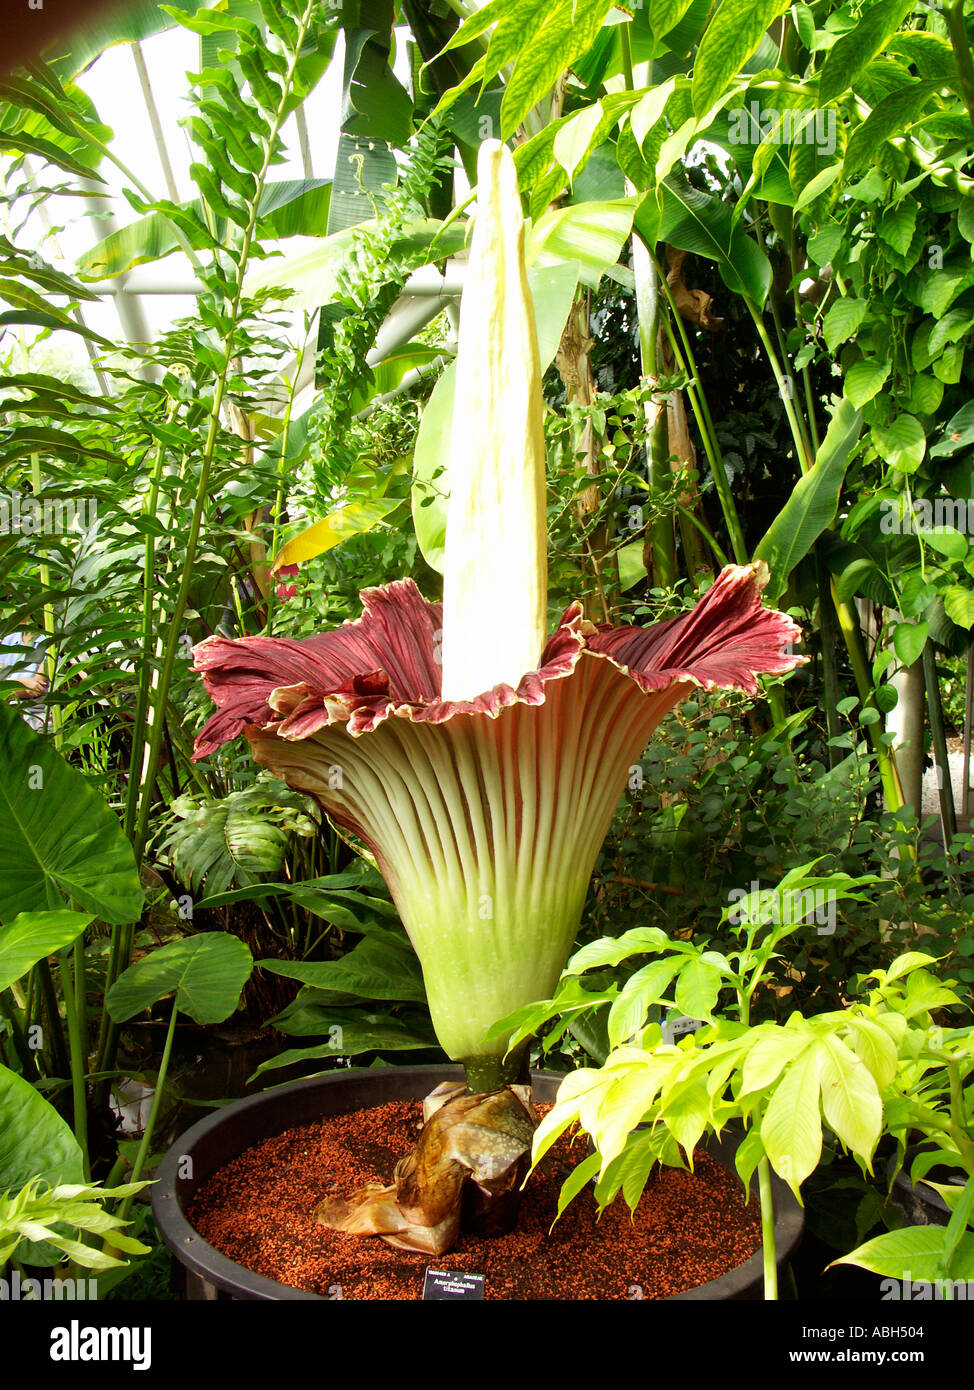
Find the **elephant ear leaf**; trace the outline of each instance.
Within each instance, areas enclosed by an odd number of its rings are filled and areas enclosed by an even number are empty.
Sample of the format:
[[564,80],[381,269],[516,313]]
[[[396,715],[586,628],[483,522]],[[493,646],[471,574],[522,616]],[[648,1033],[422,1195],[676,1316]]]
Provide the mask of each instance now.
[[41,1178],[52,1186],[62,1183],[80,1183],[85,1182],[82,1151],[71,1129],[54,1108],[31,1084],[0,1064],[0,1194],[17,1192],[33,1179]]
[[222,932],[209,932],[167,944],[127,968],[109,990],[106,999],[109,1014],[117,1022],[124,1022],[169,994],[175,993],[175,1008],[200,1024],[223,1022],[237,1008],[241,992],[253,970],[253,959],[249,948],[237,938]]
[[66,910],[48,912],[20,913],[7,925],[0,925],[0,991],[25,976],[38,961],[70,945],[92,920],[91,916]]
[[77,908],[115,926],[138,920],[145,900],[133,851],[113,812],[81,772],[69,765],[43,736],[33,731],[17,712],[0,703],[0,920],[8,921],[19,913],[66,907],[71,900]]

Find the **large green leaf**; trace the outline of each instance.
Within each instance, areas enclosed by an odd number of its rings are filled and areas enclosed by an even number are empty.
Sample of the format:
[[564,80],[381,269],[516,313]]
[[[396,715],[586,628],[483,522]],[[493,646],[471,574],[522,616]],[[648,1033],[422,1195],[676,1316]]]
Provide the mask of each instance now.
[[708,112],[723,94],[726,87],[758,47],[772,21],[790,6],[787,0],[722,0],[701,41],[694,64],[692,93],[694,110],[699,118]]
[[863,123],[855,129],[850,137],[843,163],[844,178],[851,179],[868,168],[880,146],[890,137],[902,134],[919,116],[930,95],[939,89],[939,82],[917,82],[891,93],[878,103]]
[[83,1157],[80,1147],[70,1128],[53,1107],[31,1084],[4,1066],[0,1065],[0,1195],[7,1191],[16,1192],[33,1178],[40,1177],[50,1184],[84,1182]]
[[823,334],[827,347],[832,354],[839,345],[856,333],[866,316],[869,307],[867,300],[846,296],[838,299],[831,307],[822,320]]
[[837,408],[811,468],[795,487],[788,500],[755,550],[755,556],[768,564],[770,576],[766,597],[773,604],[781,597],[792,571],[836,515],[840,493],[850,455],[858,440],[862,425],[862,415],[843,399]]
[[511,77],[506,87],[501,107],[501,137],[508,138],[525,119],[532,107],[553,90],[560,74],[591,47],[613,5],[613,0],[549,0],[545,6],[536,9],[530,23],[521,30],[522,42]]
[[115,1022],[124,1022],[175,990],[175,1007],[201,1025],[224,1021],[237,1007],[241,992],[253,969],[253,959],[249,948],[236,937],[220,932],[209,932],[167,944],[127,968],[106,995],[108,1011]]
[[0,926],[0,991],[24,976],[36,962],[60,950],[73,942],[79,934],[93,920],[90,916],[67,910],[19,913],[7,926]]
[[330,1041],[310,1047],[285,1051],[262,1063],[255,1075],[300,1063],[333,1058],[337,1055],[354,1056],[370,1051],[381,1052],[438,1049],[438,1044],[428,1018],[414,1011],[400,1017],[362,1011],[344,1011],[340,1009],[320,1009],[319,1033],[331,1034]]
[[[734,220],[732,208],[717,197],[701,192],[682,180],[673,177],[662,185],[663,211],[658,233],[651,241],[661,240],[687,251],[715,261],[722,279],[733,292],[749,296],[760,309],[770,288],[772,275],[770,263],[764,252],[747,234],[743,225]],[[641,208],[636,214],[636,229],[641,232]]]
[[59,907],[71,899],[80,909],[112,924],[128,923],[140,917],[144,899],[133,851],[112,811],[79,771],[67,764],[44,737],[32,730],[15,710],[0,704],[0,919],[8,921],[19,913]]
[[826,56],[819,76],[818,93],[820,103],[824,105],[846,94],[853,85],[855,79],[885,46],[907,14],[914,8],[913,0],[881,0],[864,11],[855,27],[836,41]]
[[922,462],[926,449],[926,436],[922,425],[913,415],[898,415],[887,427],[876,427],[872,432],[873,442],[880,456],[894,468],[905,473],[914,473]]
[[[137,265],[155,261],[177,250],[179,245],[173,223],[161,213],[155,211],[112,233],[79,257],[77,264],[79,273],[94,280],[115,276]],[[271,181],[264,187],[259,204],[258,235],[268,238],[284,238],[299,235],[324,237],[327,226],[332,186],[329,179]],[[183,205],[202,214],[202,199]]]
[[290,539],[275,556],[275,567],[304,562],[344,542],[354,536],[371,530],[382,522],[401,505],[403,498],[378,498],[346,503],[328,516],[314,523]]
[[854,407],[860,408],[876,396],[889,376],[892,364],[889,360],[871,359],[863,359],[850,367],[845,376],[845,394]]
[[376,141],[405,147],[411,131],[412,102],[390,67],[391,35],[394,7],[390,0],[373,0],[368,7],[367,27],[345,29],[345,77],[343,131],[363,142]]
[[950,456],[974,443],[974,400],[960,408],[951,418],[945,427],[943,437],[930,451],[932,457]]
[[[947,1231],[945,1227],[929,1225],[905,1227],[874,1238],[834,1263],[855,1265],[882,1276],[901,1279],[908,1277],[915,1282],[927,1282],[946,1277],[945,1262]],[[974,1280],[974,1232],[962,1236],[956,1250],[950,1277],[954,1279]]]
[[821,1157],[822,1131],[819,1106],[821,1055],[818,1047],[813,1046],[805,1051],[789,1066],[772,1094],[760,1126],[761,1141],[775,1171],[797,1192],[802,1182],[814,1171]]
[[396,157],[387,145],[344,131],[339,140],[327,227],[329,236],[373,219],[386,200],[385,186],[395,184],[397,176]]
[[316,962],[298,962],[263,960],[258,963],[266,970],[319,988],[340,991],[366,999],[382,999],[425,1003],[426,997],[420,965],[408,942],[390,933],[376,931],[368,935],[350,952],[336,961]]
[[[117,0],[113,5],[79,6],[76,17],[72,18],[69,44],[62,41],[57,45],[64,56],[52,57],[52,67],[63,80],[84,71],[105,49],[119,44],[139,41],[172,26],[176,22],[171,14],[165,12],[155,0]],[[166,10],[179,10],[191,14],[205,6],[209,0],[170,0]]]
[[528,266],[537,269],[575,263],[578,267],[577,274],[582,283],[590,288],[597,288],[604,274],[615,265],[630,234],[635,210],[635,198],[627,198],[605,203],[580,203],[545,212],[530,229],[525,249]]
[[868,1163],[882,1131],[882,1104],[875,1080],[863,1061],[839,1039],[833,1036],[826,1036],[820,1041],[822,1104],[825,1120],[846,1147]]

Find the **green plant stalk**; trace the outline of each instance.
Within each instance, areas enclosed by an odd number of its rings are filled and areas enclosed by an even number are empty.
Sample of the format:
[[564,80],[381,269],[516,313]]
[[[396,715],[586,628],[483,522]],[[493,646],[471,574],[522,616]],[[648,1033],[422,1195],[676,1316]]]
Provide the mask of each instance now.
[[922,654],[922,663],[927,699],[927,708],[935,763],[941,774],[939,793],[945,852],[949,855],[951,843],[957,831],[957,825],[952,786],[950,777],[945,725],[933,643],[929,639],[925,642]]
[[[666,281],[654,257],[650,253],[658,277],[668,301],[670,313],[665,323],[676,361],[688,377],[687,391],[707,457],[729,535],[735,560],[738,565],[747,565],[749,557],[738,512],[693,352],[679,312]],[[787,713],[782,690],[773,686],[766,695],[774,726],[779,729],[786,723]],[[674,322],[679,334],[680,344],[673,330]]]
[[46,1027],[51,1034],[50,1050],[52,1074],[59,1077],[66,1077],[70,1075],[70,1065],[58,1003],[49,964],[46,958],[36,963],[34,969],[37,973],[46,1021]]
[[[45,602],[42,611],[43,628],[46,636],[49,640],[45,653],[44,665],[49,694],[53,693],[53,686],[56,675],[56,658],[50,644],[54,637],[54,617],[52,604]],[[50,713],[53,740],[55,747],[59,748],[61,744],[62,713],[59,705],[51,703],[47,706]],[[36,453],[31,455],[31,476],[33,493],[37,496],[42,488],[42,478],[39,457]],[[45,591],[50,590],[50,569],[47,563],[43,561],[39,563],[39,575]]]
[[946,1064],[950,1082],[950,1133],[970,1177],[974,1177],[974,1144],[968,1136],[965,1121],[964,1084],[958,1063],[951,1059]]
[[[314,5],[309,2],[302,14],[287,73],[282,84],[282,96],[264,141],[264,154],[239,252],[233,299],[228,316],[229,325],[222,342],[223,364],[217,376],[204,445],[178,592],[169,621],[169,630],[160,670],[137,813],[134,824],[133,845],[137,862],[141,864],[148,838],[148,825],[152,792],[158,771],[164,728],[164,718],[181,638],[181,626],[187,606],[205,507],[209,499],[209,480],[219,427],[220,410],[224,399],[243,292],[243,284],[256,227],[258,206],[285,114],[284,110]],[[116,975],[106,981],[109,987],[129,962],[135,925],[130,924],[122,929],[115,963]],[[117,1026],[112,1022],[106,1027],[105,1052],[99,1059],[99,1070],[109,1070],[117,1035]]]
[[[296,384],[300,376],[306,351],[307,341],[305,339],[296,355],[294,375],[289,389],[280,443],[280,455],[277,466],[277,485],[272,513],[271,559],[273,564],[280,548],[282,520],[285,500],[286,462]],[[267,596],[265,629],[269,634],[272,628],[277,587],[272,583]]]
[[38,1075],[35,1056],[28,1043],[21,1013],[17,1006],[7,996],[7,990],[0,991],[0,1012],[10,1023],[13,1045],[26,1079],[35,1079]]
[[770,1165],[767,1157],[762,1157],[757,1166],[761,1212],[762,1240],[764,1283],[764,1296],[766,1301],[777,1301],[778,1295],[776,1242],[774,1229],[775,1223]]
[[[138,1182],[151,1150],[151,1142],[163,1095],[173,1044],[178,1011],[174,1000],[149,1114],[129,1180],[132,1183]],[[123,1220],[127,1219],[135,1194],[131,1193],[123,1199],[117,1214]],[[110,1243],[110,1235],[106,1241]]]
[[826,725],[830,743],[828,750],[829,767],[833,767],[839,762],[839,749],[830,742],[840,736],[840,730],[837,717],[837,707],[840,697],[834,645],[834,613],[828,575],[820,546],[816,544],[814,551],[819,602],[821,637],[823,690],[825,707]]
[[[759,309],[749,296],[743,297],[770,364],[788,419],[802,474],[808,473],[813,461],[808,453],[807,435],[800,426],[793,398]],[[875,707],[871,678],[859,624],[851,606],[838,598],[834,581],[829,585],[833,603],[851,663],[862,708]],[[877,762],[887,807],[894,814],[904,803],[894,753],[883,743],[875,725],[866,725],[867,737]]]
[[[145,749],[144,731],[149,704],[149,690],[152,679],[150,653],[153,642],[153,603],[154,585],[152,581],[155,564],[155,538],[151,528],[147,528],[144,545],[140,645],[140,675],[138,685],[124,823],[125,833],[130,839],[134,832]],[[150,482],[149,491],[142,515],[154,520],[156,516],[164,463],[165,451],[161,441],[157,445]],[[168,414],[167,423],[172,422],[174,405]]]
[[[87,1049],[83,1008],[84,992],[84,965],[83,942],[79,953],[77,940],[73,949],[73,972],[69,960],[73,948],[66,948],[59,953],[58,959],[70,1051],[70,1069],[73,1107],[73,1131],[82,1151],[85,1182],[90,1180],[87,1134],[87,1097],[86,1093]],[[83,1009],[79,1012],[78,1001],[80,995]]]
[[[670,308],[670,314],[666,322],[666,329],[678,364],[690,380],[687,391],[711,470],[736,564],[747,565],[749,557],[740,520],[719,446],[694,355],[680,315],[673,300],[667,281],[651,252],[657,274]],[[677,344],[677,332],[680,340]]]
[[[820,439],[816,421],[815,405],[809,369],[807,363],[801,370],[805,400],[805,413],[811,437],[812,449],[816,454],[820,445]],[[792,213],[788,247],[789,261],[793,286],[792,290],[795,322],[800,328],[802,321],[798,280],[797,250],[794,234],[794,217]]]
[[946,7],[943,11],[943,16],[953,50],[959,76],[961,93],[970,118],[974,125],[974,66],[964,18],[964,0],[954,0],[953,4]]
[[696,527],[710,547],[720,567],[726,567],[730,561],[709,530],[690,509],[677,502],[677,511],[689,523]]
[[[659,338],[662,317],[657,274],[651,255],[640,239],[633,238],[633,261],[642,377],[655,389],[659,378]],[[655,400],[645,408],[649,427],[647,443],[647,469],[649,492],[665,502],[670,473],[666,403]],[[672,516],[659,512],[650,524],[649,535],[653,572],[657,583],[664,588],[672,588],[677,578],[674,534]]]
[[[146,764],[146,745],[145,730],[154,675],[150,660],[154,637],[154,603],[155,538],[151,529],[147,528],[144,542],[139,670],[123,828],[130,841],[134,836],[137,812]],[[125,968],[131,949],[131,933],[129,928],[113,928],[106,978],[110,985]],[[159,442],[156,449],[143,515],[155,519],[157,511],[165,458],[165,447]],[[95,1070],[100,1072],[110,1070],[107,1061],[114,1039],[115,1031],[103,998]],[[102,1103],[106,1100],[110,1084],[106,1079],[98,1084],[95,1097]],[[175,412],[175,402],[167,413],[167,424],[171,422]]]

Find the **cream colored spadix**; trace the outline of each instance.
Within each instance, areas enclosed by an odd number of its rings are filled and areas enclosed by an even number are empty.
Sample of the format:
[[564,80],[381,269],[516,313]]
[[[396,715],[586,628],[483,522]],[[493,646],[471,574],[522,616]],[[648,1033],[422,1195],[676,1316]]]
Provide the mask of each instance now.
[[547,581],[545,502],[545,454],[541,376],[533,307],[524,261],[524,228],[513,156],[500,141],[485,141],[478,158],[478,203],[468,273],[461,305],[444,563],[443,662],[442,699],[470,700],[503,682],[516,688],[524,675],[538,667],[546,637]]

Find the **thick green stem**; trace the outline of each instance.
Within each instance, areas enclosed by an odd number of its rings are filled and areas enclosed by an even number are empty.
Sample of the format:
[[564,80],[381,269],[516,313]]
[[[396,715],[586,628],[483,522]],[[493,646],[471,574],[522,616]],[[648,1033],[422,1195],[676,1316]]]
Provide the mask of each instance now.
[[87,1094],[86,1090],[87,1058],[86,1021],[84,1015],[85,972],[83,936],[79,936],[73,949],[73,972],[70,964],[71,948],[60,951],[58,959],[68,1034],[73,1108],[73,1127],[75,1136],[82,1151],[85,1181],[90,1178],[90,1170],[87,1143]]
[[295,68],[313,7],[310,3],[302,16],[289,69],[283,83],[282,98],[264,143],[264,155],[240,248],[233,298],[221,350],[222,367],[217,376],[200,466],[198,482],[187,538],[185,555],[178,592],[169,621],[169,628],[154,705],[147,760],[134,832],[135,857],[141,862],[148,836],[148,822],[152,791],[158,769],[164,726],[164,717],[176,659],[182,639],[181,624],[187,607],[204,513],[209,499],[209,481],[239,317],[245,275],[255,231],[260,199],[283,119]]
[[[42,611],[43,630],[47,639],[47,644],[44,661],[44,669],[48,685],[48,695],[53,694],[53,688],[56,677],[57,659],[53,648],[54,636],[54,617],[53,604],[45,601]],[[54,745],[59,748],[61,743],[62,712],[60,706],[50,702],[48,708]],[[35,497],[39,494],[43,485],[38,454],[31,454],[32,487]],[[39,575],[44,591],[50,591],[50,569],[46,562],[41,562],[39,566]]]
[[0,1012],[10,1024],[13,1044],[25,1078],[29,1080],[36,1080],[38,1075],[35,1056],[29,1046],[21,1012],[7,996],[7,991],[0,991]]
[[954,0],[954,3],[944,10],[943,15],[954,54],[959,76],[961,93],[970,118],[974,125],[974,68],[964,15],[964,0]]
[[[151,1143],[163,1096],[173,1044],[178,1011],[174,1001],[161,1059],[149,1115],[136,1156],[129,1182],[134,1184],[140,1180],[142,1172],[151,1150]],[[123,1220],[127,1219],[135,1194],[131,1193],[123,1199],[118,1216]]]
[[835,618],[829,576],[820,547],[815,546],[816,575],[819,603],[823,690],[826,726],[830,743],[828,754],[830,767],[834,767],[840,759],[838,746],[834,742],[840,735],[837,708],[840,698],[835,649]]
[[505,1058],[496,1056],[482,1056],[463,1059],[466,1086],[469,1093],[473,1095],[528,1081],[527,1056],[527,1046],[521,1046]]
[[922,652],[922,661],[935,765],[939,775],[939,795],[945,852],[949,853],[951,844],[957,832],[957,826],[943,709],[933,643],[928,639]]
[[757,1166],[760,1196],[765,1300],[776,1301],[778,1296],[777,1273],[777,1255],[774,1229],[775,1223],[770,1164],[765,1156],[759,1162]]
[[49,1041],[45,1050],[49,1052],[51,1069],[51,1074],[58,1077],[66,1077],[70,1075],[70,1065],[58,1003],[49,964],[46,958],[37,962],[34,969],[37,973],[46,1021],[45,1028],[45,1036]]
[[[659,504],[666,502],[670,482],[669,445],[665,402],[656,395],[645,407],[648,427],[647,446],[647,484],[653,503],[654,516],[649,525],[647,565],[660,587],[671,588],[676,580],[675,544],[672,515]],[[662,321],[657,270],[647,249],[638,237],[633,238],[633,258],[642,377],[656,390],[660,373],[659,338]]]

